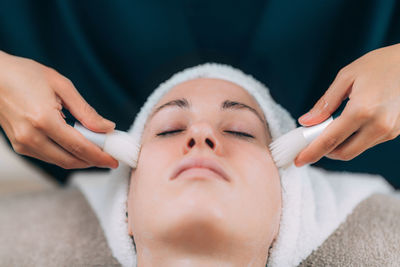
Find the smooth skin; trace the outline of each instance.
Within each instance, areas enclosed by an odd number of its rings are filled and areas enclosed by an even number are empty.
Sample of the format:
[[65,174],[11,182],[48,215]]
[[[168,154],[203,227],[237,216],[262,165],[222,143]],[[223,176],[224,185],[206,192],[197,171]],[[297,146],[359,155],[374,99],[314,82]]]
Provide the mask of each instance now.
[[356,157],[366,150],[376,145],[396,138],[400,133],[400,43],[370,52],[343,68],[338,74],[332,84],[311,110],[299,118],[299,122],[304,126],[312,126],[325,120],[333,113],[345,98],[350,97],[348,102],[340,117],[336,119],[325,129],[323,133],[301,152],[295,160],[295,165],[299,167],[309,163],[313,163],[325,156],[332,159],[347,161]]
[[114,123],[103,118],[82,98],[70,80],[60,74],[55,70],[29,59],[13,56],[0,51],[0,69],[7,71],[0,72],[0,125],[5,132],[11,143],[13,148],[17,153],[39,159],[46,162],[54,164],[66,169],[85,168],[93,166],[117,168],[118,164],[116,160],[89,141],[75,129],[66,123],[61,111],[63,106],[69,110],[73,116],[89,129],[96,132],[105,133],[112,131],[116,127]]

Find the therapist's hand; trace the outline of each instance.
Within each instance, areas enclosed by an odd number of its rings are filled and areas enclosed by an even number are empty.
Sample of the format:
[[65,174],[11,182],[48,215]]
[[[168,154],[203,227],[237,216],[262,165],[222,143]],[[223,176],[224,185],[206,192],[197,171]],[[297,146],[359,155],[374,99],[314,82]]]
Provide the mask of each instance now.
[[66,124],[61,111],[64,106],[75,118],[92,131],[105,133],[114,130],[114,123],[103,118],[85,101],[75,88],[72,82],[54,70],[32,60],[10,55],[0,51],[0,124],[10,141],[14,150],[18,153],[39,159],[46,162],[54,164],[66,169],[85,168],[93,166],[104,167],[118,167],[118,162],[98,147],[86,139],[74,128]]
[[295,166],[301,166],[308,163],[313,163],[325,156],[334,159],[349,161],[371,147],[383,142],[396,138],[400,133],[400,43],[372,51],[343,68],[337,75],[335,79],[326,92],[309,112],[299,118],[299,122],[304,126],[311,126],[327,119],[337,108],[345,98],[349,96],[349,100],[341,115],[337,118],[325,129],[323,133],[301,152],[295,160]]

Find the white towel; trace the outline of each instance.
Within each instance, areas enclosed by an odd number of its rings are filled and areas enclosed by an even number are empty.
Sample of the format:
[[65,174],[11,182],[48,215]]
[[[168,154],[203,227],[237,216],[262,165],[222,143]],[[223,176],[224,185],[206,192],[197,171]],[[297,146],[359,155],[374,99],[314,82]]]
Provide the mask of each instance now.
[[[270,251],[268,266],[296,266],[323,242],[346,218],[357,204],[374,193],[388,193],[393,190],[388,183],[381,177],[376,175],[330,172],[309,166],[298,168],[292,164],[285,169],[279,169],[282,188],[282,210],[279,233]],[[72,179],[73,183],[79,187],[90,203],[99,219],[109,245],[115,258],[124,266],[136,266],[136,256],[126,221],[126,206],[130,168],[122,164],[117,169],[105,174],[81,173],[76,174]],[[163,95],[176,85],[185,81],[201,77],[223,79],[234,83],[242,87],[252,95],[258,103],[265,114],[273,140],[292,129],[296,127],[295,121],[288,112],[273,100],[265,86],[253,78],[234,68],[218,64],[204,64],[180,72],[158,87],[148,99],[137,116],[129,132],[140,143],[141,138],[147,118],[155,104],[161,99]]]

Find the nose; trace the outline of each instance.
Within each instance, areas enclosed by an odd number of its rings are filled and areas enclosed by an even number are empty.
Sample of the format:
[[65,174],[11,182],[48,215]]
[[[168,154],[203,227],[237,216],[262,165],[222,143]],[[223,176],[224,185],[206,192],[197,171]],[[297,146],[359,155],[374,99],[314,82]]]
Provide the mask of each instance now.
[[213,129],[208,123],[198,123],[192,125],[188,131],[187,138],[185,143],[184,150],[186,153],[190,151],[195,148],[202,149],[208,149],[212,150],[216,153],[218,151],[220,146]]

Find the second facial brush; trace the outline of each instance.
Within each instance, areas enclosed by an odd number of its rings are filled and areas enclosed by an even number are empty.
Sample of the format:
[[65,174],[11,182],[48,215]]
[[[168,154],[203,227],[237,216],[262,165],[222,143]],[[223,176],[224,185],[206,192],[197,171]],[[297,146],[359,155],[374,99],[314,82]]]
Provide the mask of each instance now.
[[291,164],[300,152],[309,144],[320,135],[327,126],[337,117],[341,114],[344,108],[348,101],[347,98],[332,115],[326,120],[316,125],[308,127],[299,127],[287,133],[280,137],[269,145],[270,150],[277,167],[285,167]]

